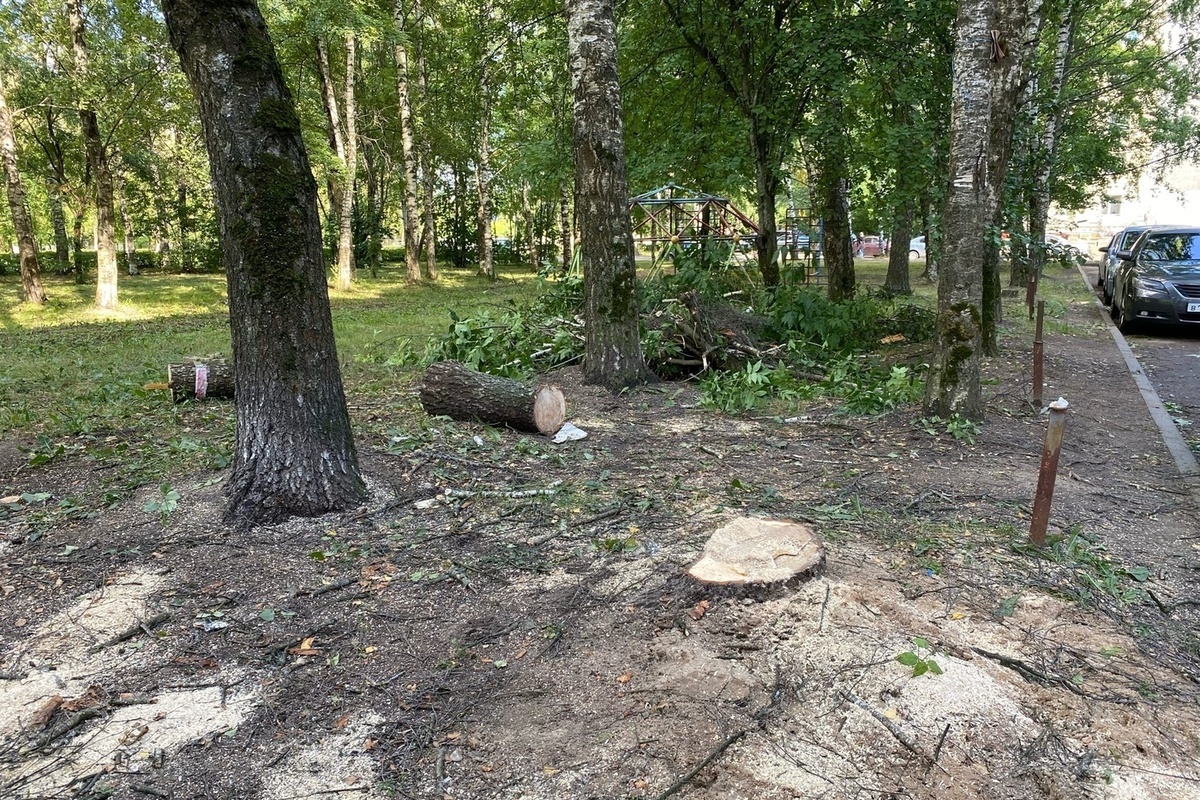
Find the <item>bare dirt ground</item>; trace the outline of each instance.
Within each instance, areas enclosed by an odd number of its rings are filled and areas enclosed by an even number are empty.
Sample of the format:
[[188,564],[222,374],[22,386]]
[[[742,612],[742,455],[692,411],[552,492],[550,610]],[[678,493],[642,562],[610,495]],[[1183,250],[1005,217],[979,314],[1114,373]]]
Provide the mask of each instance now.
[[[183,498],[168,517],[142,510],[149,492],[82,521],[44,526],[38,508],[101,482],[91,463],[64,457],[34,469],[15,441],[0,445],[0,798],[695,798],[1200,798],[1200,517],[1193,489],[1180,479],[1093,305],[1064,308],[1046,335],[1048,398],[1064,395],[1071,405],[1052,516],[1054,546],[1039,554],[1024,544],[1044,429],[1024,377],[1030,343],[1006,337],[1003,356],[987,364],[988,418],[972,441],[955,439],[908,408],[877,418],[847,417],[818,404],[788,416],[726,417],[698,408],[692,387],[659,384],[617,398],[581,385],[570,370],[556,376],[587,439],[569,443],[421,417],[411,397],[378,412],[411,421],[403,433],[359,445],[374,497],[358,511],[238,533],[221,526],[222,488],[206,475],[173,481]],[[711,531],[737,514],[810,521],[828,548],[826,569],[800,586],[744,596],[703,588],[683,576]],[[942,670],[916,676],[903,655]]]

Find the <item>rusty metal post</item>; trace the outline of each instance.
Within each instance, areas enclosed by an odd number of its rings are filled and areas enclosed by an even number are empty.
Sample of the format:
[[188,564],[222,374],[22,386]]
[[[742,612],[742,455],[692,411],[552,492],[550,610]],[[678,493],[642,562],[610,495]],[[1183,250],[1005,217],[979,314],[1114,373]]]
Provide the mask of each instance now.
[[1040,547],[1044,546],[1064,429],[1068,402],[1061,397],[1049,405],[1049,423],[1045,439],[1031,521],[1030,532],[1030,542],[1035,546]]
[[1032,395],[1033,404],[1035,408],[1041,408],[1043,396],[1043,363],[1044,351],[1043,340],[1044,300],[1038,300],[1037,305],[1035,336],[1033,347],[1033,362]]
[[1037,285],[1037,279],[1036,275],[1031,274],[1028,281],[1027,288],[1026,302],[1030,319],[1034,319],[1034,300],[1036,295]]

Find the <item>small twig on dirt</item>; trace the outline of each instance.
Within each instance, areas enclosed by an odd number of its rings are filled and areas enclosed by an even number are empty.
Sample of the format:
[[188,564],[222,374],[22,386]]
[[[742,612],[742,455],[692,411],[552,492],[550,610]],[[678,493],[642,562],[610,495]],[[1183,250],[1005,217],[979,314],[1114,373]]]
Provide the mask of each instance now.
[[951,725],[947,723],[939,737],[938,742],[935,748],[931,763],[925,772],[927,776],[929,769],[937,763]]
[[108,647],[122,642],[132,638],[138,634],[144,632],[148,634],[150,629],[170,619],[170,613],[162,612],[143,622],[138,622],[108,640],[92,646],[88,650],[89,654],[93,654]]
[[300,594],[307,594],[313,597],[317,597],[333,591],[338,590],[357,582],[360,578],[356,575],[344,577],[330,583],[310,589],[301,590]]
[[1194,605],[1200,605],[1200,599],[1192,598],[1186,598],[1172,602],[1165,602],[1160,599],[1153,590],[1148,589],[1147,594],[1164,615],[1169,615],[1181,606]]
[[33,744],[33,749],[40,749],[73,730],[88,720],[101,715],[102,711],[97,707],[90,707],[81,710],[38,737]]
[[28,673],[10,672],[0,672],[0,680],[24,680],[28,675]]
[[135,695],[128,697],[121,697],[115,698],[109,701],[110,705],[116,707],[122,707],[146,704],[153,704],[157,703],[157,699],[151,696],[143,695]]
[[825,595],[821,607],[818,628],[818,633],[823,632],[824,624],[827,611],[831,596],[831,588],[830,584],[826,583],[825,590]]
[[567,533],[569,529],[577,529],[607,519],[617,516],[624,511],[624,507],[618,506],[598,513],[580,521],[570,522],[569,527],[526,540],[527,545],[536,547],[544,544]]
[[163,798],[168,798],[172,795],[167,791],[161,790],[154,787],[142,784],[132,784],[130,788],[132,792],[142,794]]
[[873,717],[903,746],[932,767],[935,763],[920,747],[913,739],[891,720],[854,693],[848,690],[843,690],[839,693],[843,699],[867,712]]
[[663,792],[655,797],[654,800],[663,800],[677,793],[693,779],[705,767],[732,745],[746,735],[747,730],[741,730],[727,737],[705,758]]
[[977,647],[971,647],[972,651],[987,658],[994,660],[1001,665],[1017,672],[1028,680],[1031,679],[1046,684],[1058,684],[1081,696],[1097,699],[1070,680],[1064,677],[1051,675],[1038,670],[1022,660],[987,651]]

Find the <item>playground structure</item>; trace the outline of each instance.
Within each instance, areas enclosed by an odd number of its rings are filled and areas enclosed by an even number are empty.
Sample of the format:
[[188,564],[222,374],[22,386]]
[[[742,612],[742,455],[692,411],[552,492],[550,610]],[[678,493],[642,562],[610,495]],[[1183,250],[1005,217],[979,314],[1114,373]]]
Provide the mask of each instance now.
[[[669,260],[687,250],[695,248],[718,248],[723,257],[747,261],[749,253],[756,248],[756,238],[760,231],[758,224],[734,205],[728,198],[701,192],[695,192],[672,182],[632,198],[628,205],[636,249],[651,255],[651,272],[657,272]],[[819,249],[819,235],[810,238],[794,209],[790,209],[780,234],[779,251],[783,261],[808,260],[809,252]],[[805,282],[813,277],[806,262],[802,268]]]

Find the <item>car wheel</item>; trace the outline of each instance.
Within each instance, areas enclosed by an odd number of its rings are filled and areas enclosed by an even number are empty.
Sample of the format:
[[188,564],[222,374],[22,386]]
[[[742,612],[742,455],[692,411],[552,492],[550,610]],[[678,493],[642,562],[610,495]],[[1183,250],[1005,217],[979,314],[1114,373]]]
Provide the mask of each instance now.
[[1114,324],[1122,334],[1128,334],[1134,332],[1138,326],[1135,318],[1129,316],[1124,303],[1118,304],[1114,298],[1111,305],[1111,314]]
[[914,250],[910,250],[910,260],[914,259],[918,259],[922,257],[918,251]]
[[1104,304],[1107,306],[1111,307],[1114,299],[1112,293],[1108,290],[1108,285],[1106,281],[1102,281],[1099,288],[1100,288]]

